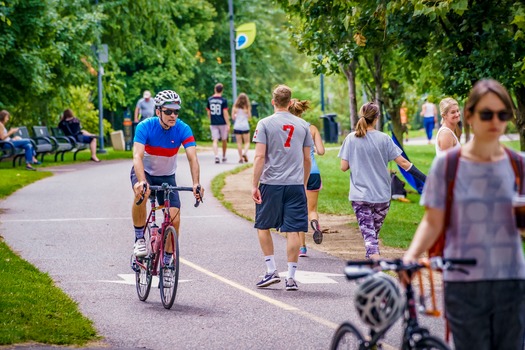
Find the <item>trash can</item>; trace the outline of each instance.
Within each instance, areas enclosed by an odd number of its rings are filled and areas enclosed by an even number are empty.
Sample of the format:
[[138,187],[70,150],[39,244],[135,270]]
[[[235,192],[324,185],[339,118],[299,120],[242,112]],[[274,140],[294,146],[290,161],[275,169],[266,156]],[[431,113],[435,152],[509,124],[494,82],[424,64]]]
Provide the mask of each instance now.
[[252,116],[257,118],[259,117],[258,108],[258,103],[254,101],[252,101],[251,106],[251,112]]
[[133,137],[134,130],[133,129],[133,124],[130,118],[125,118],[123,122],[124,135],[125,145],[125,150],[128,151],[132,149]]
[[324,141],[327,143],[337,143],[338,141],[338,125],[335,119],[337,116],[337,114],[326,114],[322,116],[319,118],[323,119]]

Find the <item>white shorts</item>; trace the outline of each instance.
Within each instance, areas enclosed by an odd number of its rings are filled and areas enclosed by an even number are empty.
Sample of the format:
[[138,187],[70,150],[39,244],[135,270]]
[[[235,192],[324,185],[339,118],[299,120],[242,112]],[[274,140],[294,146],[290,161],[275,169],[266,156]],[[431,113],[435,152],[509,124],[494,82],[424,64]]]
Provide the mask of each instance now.
[[211,132],[212,140],[219,140],[217,139],[224,140],[228,140],[228,129],[226,124],[222,125],[211,125],[210,128]]

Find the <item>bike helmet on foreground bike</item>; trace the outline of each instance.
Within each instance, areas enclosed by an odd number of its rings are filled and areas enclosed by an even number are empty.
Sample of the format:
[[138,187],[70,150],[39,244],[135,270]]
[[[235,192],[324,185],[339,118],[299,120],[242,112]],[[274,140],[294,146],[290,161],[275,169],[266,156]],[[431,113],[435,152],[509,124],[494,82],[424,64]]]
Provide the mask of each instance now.
[[171,90],[163,90],[156,95],[154,99],[156,108],[159,109],[162,107],[179,110],[181,107],[181,101],[180,97],[175,91]]
[[368,276],[358,287],[354,300],[355,307],[362,321],[377,332],[384,330],[393,324],[398,318],[404,310],[404,306],[403,299],[395,281],[393,278],[381,272]]

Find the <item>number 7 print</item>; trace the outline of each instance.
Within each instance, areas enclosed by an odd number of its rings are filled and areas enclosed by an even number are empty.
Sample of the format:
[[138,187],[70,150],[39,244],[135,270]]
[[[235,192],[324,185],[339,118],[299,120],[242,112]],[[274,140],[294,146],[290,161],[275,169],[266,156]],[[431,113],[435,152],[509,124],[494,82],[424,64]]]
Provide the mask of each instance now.
[[288,136],[286,142],[284,143],[284,147],[290,147],[290,142],[292,138],[294,131],[294,126],[292,125],[283,125],[283,129],[284,131],[288,131]]

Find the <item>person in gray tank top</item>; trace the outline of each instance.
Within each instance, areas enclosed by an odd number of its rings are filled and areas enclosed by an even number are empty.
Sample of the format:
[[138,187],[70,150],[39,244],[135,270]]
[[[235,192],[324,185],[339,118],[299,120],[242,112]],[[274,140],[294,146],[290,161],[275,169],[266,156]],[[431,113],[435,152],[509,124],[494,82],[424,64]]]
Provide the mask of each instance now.
[[379,115],[379,106],[374,103],[365,103],[359,111],[360,118],[356,126],[356,131],[349,134],[345,139],[338,155],[341,159],[341,171],[350,170],[350,185],[349,196],[365,245],[365,258],[380,258],[379,241],[379,233],[390,206],[391,192],[391,177],[387,168],[388,162],[393,160],[400,166],[414,176],[424,182],[426,177],[412,164],[402,156],[402,151],[388,135],[375,129]]
[[255,144],[254,173],[252,187],[252,198],[256,204],[255,228],[257,228],[260,245],[265,258],[266,272],[261,281],[256,284],[259,288],[267,287],[280,281],[274,257],[274,248],[270,229],[275,228],[287,234],[287,244],[288,274],[285,283],[285,290],[298,290],[295,278],[300,246],[299,231],[308,231],[308,213],[305,189],[308,179],[311,165],[310,154],[310,148],[313,144],[308,123],[287,111],[291,101],[291,89],[284,85],[280,85],[273,91],[272,102],[275,113],[259,121],[253,137]]
[[[444,292],[445,314],[450,326],[456,349],[496,349],[523,350],[525,334],[525,262],[520,235],[512,205],[517,188],[516,179],[511,162],[499,139],[504,132],[509,121],[514,118],[513,102],[506,89],[499,83],[493,80],[481,80],[474,85],[465,106],[464,118],[471,126],[475,136],[460,149],[450,215],[450,225],[446,228],[443,256],[447,258],[476,258],[476,266],[464,266],[469,274],[463,274],[456,271],[446,271],[444,275]],[[406,262],[413,262],[433,245],[443,231],[445,219],[446,174],[447,156],[439,156],[434,159],[421,199],[421,204],[425,206],[425,214],[403,259]]]

